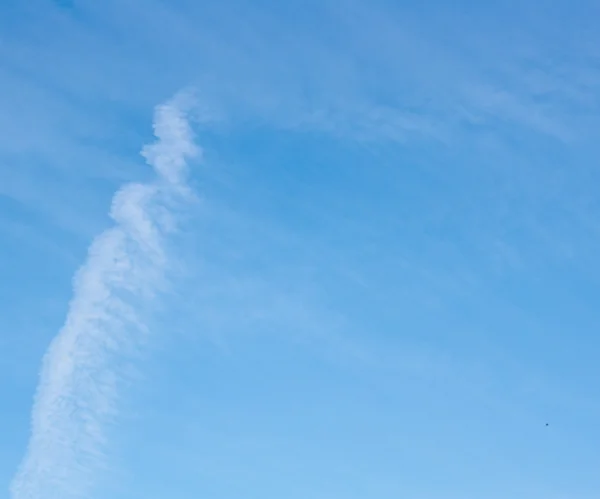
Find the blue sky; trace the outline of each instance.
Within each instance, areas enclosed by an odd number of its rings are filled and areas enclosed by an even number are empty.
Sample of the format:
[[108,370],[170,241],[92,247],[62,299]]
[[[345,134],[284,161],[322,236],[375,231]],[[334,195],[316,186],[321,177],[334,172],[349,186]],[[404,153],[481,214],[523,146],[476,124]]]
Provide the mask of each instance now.
[[600,79],[596,6],[591,2],[500,2],[476,5],[469,2],[301,1],[5,0],[0,5],[0,295],[1,499],[120,498],[460,499],[469,498],[586,499],[598,496],[600,457],[599,320],[600,182]]

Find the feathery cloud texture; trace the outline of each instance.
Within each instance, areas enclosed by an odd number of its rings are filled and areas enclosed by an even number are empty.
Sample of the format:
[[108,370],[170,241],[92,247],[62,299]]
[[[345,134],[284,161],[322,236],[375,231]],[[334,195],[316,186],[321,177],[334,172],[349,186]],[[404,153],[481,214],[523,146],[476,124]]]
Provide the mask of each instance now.
[[156,108],[154,126],[157,141],[143,149],[142,154],[158,175],[154,182],[146,184],[133,183],[126,185],[115,194],[110,214],[116,225],[98,236],[91,245],[87,260],[74,278],[74,293],[64,326],[52,343],[45,356],[32,416],[32,429],[27,453],[11,486],[13,499],[83,497],[93,481],[94,473],[105,465],[106,426],[116,414],[118,393],[127,360],[142,340],[147,331],[137,305],[145,303],[164,283],[168,260],[163,239],[176,227],[172,208],[179,202],[190,198],[186,182],[187,160],[199,154],[200,150],[195,146],[182,101],[177,98]]

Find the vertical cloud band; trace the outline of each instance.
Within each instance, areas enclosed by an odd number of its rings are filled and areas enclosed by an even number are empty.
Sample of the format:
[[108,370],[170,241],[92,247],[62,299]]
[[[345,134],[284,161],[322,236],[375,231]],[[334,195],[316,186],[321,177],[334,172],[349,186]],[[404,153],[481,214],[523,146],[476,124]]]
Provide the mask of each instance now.
[[26,454],[11,484],[12,499],[85,498],[97,472],[105,466],[106,429],[117,413],[119,388],[123,381],[124,367],[146,336],[146,328],[139,307],[149,302],[165,281],[169,258],[164,246],[165,239],[175,226],[176,214],[172,208],[179,202],[188,198],[189,191],[186,183],[188,160],[199,154],[181,99],[176,98],[155,108],[154,127],[156,141],[143,149],[142,154],[155,171],[157,177],[151,182],[124,185],[114,196],[110,213],[115,225],[95,238],[88,251],[87,259],[74,278],[73,294],[65,324],[54,339],[45,355],[32,413],[31,434]]

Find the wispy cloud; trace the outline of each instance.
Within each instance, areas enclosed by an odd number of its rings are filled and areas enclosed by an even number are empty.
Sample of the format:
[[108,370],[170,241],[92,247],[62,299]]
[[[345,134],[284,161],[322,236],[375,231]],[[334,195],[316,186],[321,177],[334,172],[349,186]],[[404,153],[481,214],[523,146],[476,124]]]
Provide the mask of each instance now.
[[156,179],[149,184],[133,183],[121,188],[114,197],[110,213],[115,225],[98,236],[89,249],[87,260],[74,278],[74,293],[65,324],[48,349],[44,361],[32,416],[32,427],[28,451],[11,485],[12,497],[16,499],[47,497],[83,497],[93,481],[94,473],[105,465],[106,426],[116,414],[118,393],[126,360],[147,333],[143,318],[137,307],[145,302],[162,287],[169,261],[164,245],[165,238],[174,228],[174,205],[190,197],[186,182],[187,160],[198,154],[185,113],[185,103],[180,97],[156,108],[154,126],[157,141],[143,149],[142,154],[155,171]]

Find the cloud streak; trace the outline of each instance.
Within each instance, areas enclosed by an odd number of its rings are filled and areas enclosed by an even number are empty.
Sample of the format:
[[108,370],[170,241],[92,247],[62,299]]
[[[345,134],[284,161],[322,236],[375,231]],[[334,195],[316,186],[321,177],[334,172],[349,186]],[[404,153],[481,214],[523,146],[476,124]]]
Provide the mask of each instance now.
[[95,473],[105,466],[106,429],[117,413],[118,394],[128,364],[148,333],[140,311],[165,284],[169,260],[165,246],[166,236],[175,229],[177,204],[190,198],[190,191],[186,185],[187,161],[201,152],[195,145],[185,111],[185,99],[177,97],[155,109],[154,130],[157,141],[143,148],[142,154],[157,173],[155,180],[147,184],[135,183],[124,185],[114,196],[110,213],[115,225],[95,238],[89,249],[87,259],[74,278],[74,291],[65,324],[51,344],[44,359],[32,414],[31,434],[27,452],[11,485],[11,497],[15,499],[84,497],[93,483]]

